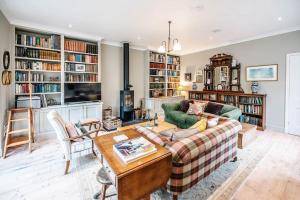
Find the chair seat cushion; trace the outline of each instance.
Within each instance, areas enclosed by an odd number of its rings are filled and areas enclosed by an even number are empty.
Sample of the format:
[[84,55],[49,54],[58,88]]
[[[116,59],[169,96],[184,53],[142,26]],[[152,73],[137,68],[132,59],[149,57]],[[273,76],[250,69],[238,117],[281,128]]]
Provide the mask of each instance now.
[[97,173],[96,178],[99,183],[106,185],[112,185],[112,183],[109,178],[106,171],[105,171],[104,167],[101,167],[99,171]]

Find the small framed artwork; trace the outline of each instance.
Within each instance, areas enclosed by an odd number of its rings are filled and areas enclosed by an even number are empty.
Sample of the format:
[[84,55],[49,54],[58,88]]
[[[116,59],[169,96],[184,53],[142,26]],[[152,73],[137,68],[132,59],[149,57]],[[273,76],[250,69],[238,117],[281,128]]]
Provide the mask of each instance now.
[[83,64],[76,64],[76,66],[75,70],[78,72],[85,72],[85,65]]
[[247,81],[277,81],[278,79],[278,66],[277,64],[273,64],[271,65],[266,65],[252,66],[248,66],[246,69],[246,77]]
[[192,77],[191,73],[185,73],[185,81],[191,82],[192,81]]
[[203,83],[204,79],[203,81],[204,77],[203,79],[203,71],[200,67],[198,68],[197,69],[195,75],[195,82],[198,83]]

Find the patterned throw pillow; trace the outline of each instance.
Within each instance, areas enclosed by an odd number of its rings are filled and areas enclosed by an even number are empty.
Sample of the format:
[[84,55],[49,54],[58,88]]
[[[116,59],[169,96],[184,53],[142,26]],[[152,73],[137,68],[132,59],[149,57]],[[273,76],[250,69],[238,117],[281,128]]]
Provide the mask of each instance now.
[[221,109],[222,111],[223,106],[222,104],[212,103],[214,102],[209,102],[206,107],[205,110],[206,113],[212,113],[210,114],[220,115]]
[[[79,136],[78,132],[74,124],[70,122],[67,122],[65,125],[65,127],[69,136],[69,138],[71,138]],[[76,138],[78,139],[73,139],[73,141],[78,141],[76,142],[81,141],[84,139],[80,138]]]
[[193,115],[197,115],[203,113],[206,105],[206,103],[196,102],[192,103],[190,103],[189,106],[189,110],[188,108],[187,114]]
[[195,128],[200,132],[204,131],[206,129],[207,125],[207,118],[201,118],[201,120],[197,122],[192,126],[188,129],[193,129]]
[[187,112],[189,108],[189,104],[194,102],[192,101],[194,100],[182,100],[180,103],[180,111],[184,112],[185,114]]
[[219,118],[210,118],[212,119],[208,119],[207,122],[207,127],[210,128],[217,126],[219,121]]

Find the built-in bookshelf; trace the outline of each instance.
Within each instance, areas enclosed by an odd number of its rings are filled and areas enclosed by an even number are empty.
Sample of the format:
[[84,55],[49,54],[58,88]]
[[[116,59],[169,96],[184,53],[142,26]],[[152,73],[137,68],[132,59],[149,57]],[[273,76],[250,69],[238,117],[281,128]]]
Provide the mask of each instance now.
[[94,83],[99,82],[98,77],[98,47],[96,42],[92,42],[80,40],[72,38],[67,38],[67,36],[64,40],[64,55],[65,61],[64,63],[65,83]]
[[266,95],[262,94],[250,94],[237,92],[213,91],[189,91],[189,99],[210,101],[227,104],[235,106],[239,108],[243,112],[239,120],[241,122],[253,124],[257,126],[259,130],[265,130],[266,114]]
[[148,91],[149,90],[147,95],[151,98],[153,97],[176,96],[177,94],[176,92],[178,87],[180,83],[180,57],[175,55],[168,54],[155,52],[156,51],[150,51],[149,54],[149,87]]
[[62,79],[61,74],[61,36],[56,34],[45,33],[20,29],[15,29],[15,97],[16,101],[20,97],[29,95],[31,89],[32,95],[39,95],[44,105],[46,104],[45,99],[51,99],[52,104],[48,105],[61,105],[61,83]]
[[28,96],[31,89],[31,94],[40,97],[42,103],[42,107],[64,104],[64,94],[63,96],[64,85],[70,83],[99,83],[100,81],[99,46],[99,41],[90,41],[73,38],[51,33],[20,28],[15,28],[15,54],[14,61],[15,66],[14,70],[15,100],[17,101],[18,98]]

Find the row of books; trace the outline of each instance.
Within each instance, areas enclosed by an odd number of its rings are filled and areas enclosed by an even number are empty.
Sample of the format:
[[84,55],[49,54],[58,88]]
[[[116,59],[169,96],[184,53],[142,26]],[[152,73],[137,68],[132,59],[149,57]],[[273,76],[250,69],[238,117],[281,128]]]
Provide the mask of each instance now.
[[[41,93],[56,92],[60,92],[60,84],[43,84],[37,83],[39,84],[31,84],[31,86],[32,93]],[[29,93],[30,85],[30,84],[16,84],[15,86],[15,90],[16,94],[18,94]]]
[[150,62],[154,62],[165,63],[165,55],[153,52],[150,52]]
[[168,89],[177,89],[179,87],[179,83],[168,83]]
[[263,114],[262,113],[262,106],[252,105],[239,105],[239,109],[240,108],[242,112],[247,113],[259,115]]
[[180,76],[180,71],[172,71],[168,70],[167,73],[168,76]]
[[263,103],[263,99],[260,97],[240,97],[240,100],[239,98],[240,103],[249,104],[255,104],[262,105]]
[[29,35],[18,33],[16,35],[16,44],[21,45],[36,47],[48,48],[53,49],[60,49],[60,36],[56,35],[46,36],[39,36]]
[[149,82],[165,82],[165,77],[151,77],[150,75],[149,80]]
[[16,47],[16,51],[15,54],[18,58],[19,57],[36,58],[41,59],[60,60],[60,52],[56,52],[45,50],[31,49],[20,47]]
[[65,80],[68,82],[95,82],[99,81],[97,79],[97,75],[95,74],[66,74]]
[[174,65],[179,65],[180,63],[180,57],[178,56],[168,56],[168,62],[166,63]]
[[175,96],[176,94],[176,90],[168,89],[167,92],[167,96]]
[[165,88],[165,84],[163,83],[150,83],[149,85],[149,89],[160,89]]
[[97,63],[97,56],[91,55],[74,54],[66,54],[66,61],[84,62],[89,63]]
[[69,63],[65,63],[65,71],[72,71],[77,72],[80,68],[81,70],[79,71],[88,72],[95,72],[95,74],[98,70],[98,66],[96,65],[85,65],[79,64]]
[[64,46],[65,50],[78,52],[87,53],[97,54],[98,53],[98,49],[97,45],[88,43],[81,41],[65,39]]
[[165,69],[165,64],[163,63],[150,63],[150,68],[161,69]]
[[150,75],[163,76],[167,75],[166,74],[166,71],[164,70],[162,70],[150,69]]
[[240,122],[244,123],[248,123],[253,124],[258,126],[262,126],[262,119],[250,116],[242,115],[240,117]]
[[20,82],[23,81],[25,82],[30,80],[32,82],[41,82],[45,81],[50,82],[60,82],[60,77],[58,76],[53,76],[47,77],[42,73],[31,73],[29,77],[29,73],[24,72],[20,72],[16,71],[15,74],[15,80]]
[[235,102],[235,97],[233,96],[221,95],[220,97],[220,101],[222,101],[228,103]]
[[17,60],[15,63],[16,68],[14,69],[19,69],[23,70],[27,69],[38,70],[58,71],[62,70],[61,69],[61,65],[58,63],[47,63],[43,62],[29,61],[23,61]]
[[180,65],[174,65],[168,64],[167,67],[167,69],[172,70],[180,70]]
[[168,82],[180,82],[180,77],[168,77]]

